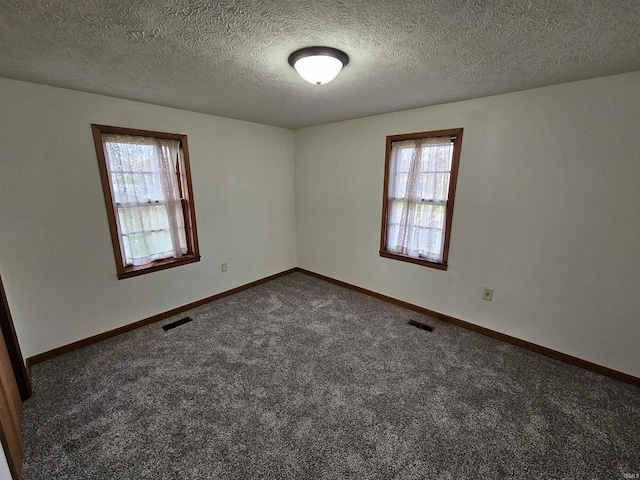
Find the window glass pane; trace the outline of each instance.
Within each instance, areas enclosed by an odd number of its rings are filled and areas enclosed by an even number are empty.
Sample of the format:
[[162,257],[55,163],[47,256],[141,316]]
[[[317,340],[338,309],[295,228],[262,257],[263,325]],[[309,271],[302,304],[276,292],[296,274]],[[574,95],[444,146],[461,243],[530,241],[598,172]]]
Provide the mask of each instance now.
[[385,248],[386,251],[393,252],[395,253],[397,250],[397,241],[399,229],[399,224],[389,224],[388,227],[387,242]]
[[124,204],[163,201],[164,197],[162,192],[159,174],[147,173],[124,173],[112,172],[112,184],[114,187],[114,199],[117,203]]
[[159,204],[144,205],[125,207],[118,207],[118,213],[121,227],[124,232],[131,233],[164,229],[169,230],[168,218],[165,205]]
[[445,206],[425,204],[421,204],[416,207],[418,213],[417,218],[419,227],[439,228],[440,229],[444,228],[444,223],[446,210]]
[[443,234],[446,210],[445,206],[422,204],[417,207],[419,214],[419,223],[415,229],[417,235],[418,251],[420,256],[435,261],[439,261],[443,251]]
[[444,145],[422,145],[422,158],[424,159],[420,167],[421,171],[437,171],[442,172],[451,170],[451,163],[453,151],[453,144],[450,142]]
[[417,199],[426,200],[446,201],[448,197],[448,191],[450,176],[449,172],[444,173],[440,172],[426,173],[423,172],[419,174],[418,190]]
[[404,202],[400,200],[391,200],[389,203],[389,222],[393,224],[399,223],[401,215]]
[[407,190],[408,173],[398,173],[396,176],[393,194],[395,198],[405,198],[406,188]]
[[399,147],[399,153],[397,157],[397,164],[396,169],[398,173],[405,173],[409,171],[411,157],[413,152],[414,148],[408,147]]
[[156,146],[148,145],[141,145],[111,141],[106,143],[104,147],[108,150],[107,159],[111,172],[114,201],[118,203],[140,203],[148,201],[162,201],[164,197],[160,175],[159,159]]
[[428,228],[424,228],[419,230],[419,246],[420,256],[432,261],[437,261],[442,257],[443,243],[443,230]]
[[[162,204],[149,204],[136,206],[118,207],[119,222],[122,232],[122,238],[125,245],[125,258],[143,258],[145,249],[156,260],[174,257],[166,206]],[[187,245],[185,228],[183,216],[178,216],[178,223],[180,248],[183,254],[187,252]]]
[[158,260],[172,257],[173,253],[171,237],[168,230],[162,230],[160,231],[136,233],[122,236],[122,242],[125,249],[128,264],[135,265],[148,263],[149,252],[154,252],[151,256],[152,260]]

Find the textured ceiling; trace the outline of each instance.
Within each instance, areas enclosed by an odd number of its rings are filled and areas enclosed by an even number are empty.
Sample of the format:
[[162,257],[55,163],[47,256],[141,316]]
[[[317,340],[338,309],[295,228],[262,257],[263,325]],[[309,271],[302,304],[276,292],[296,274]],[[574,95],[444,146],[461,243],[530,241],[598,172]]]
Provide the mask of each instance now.
[[[542,0],[520,1],[490,0],[326,0],[322,1],[278,0],[0,0],[0,76],[107,95],[273,125],[294,128],[559,83],[640,70],[640,0]],[[340,48],[350,56],[350,63],[332,83],[317,87],[306,82],[286,63],[290,52],[309,45],[324,45]]]

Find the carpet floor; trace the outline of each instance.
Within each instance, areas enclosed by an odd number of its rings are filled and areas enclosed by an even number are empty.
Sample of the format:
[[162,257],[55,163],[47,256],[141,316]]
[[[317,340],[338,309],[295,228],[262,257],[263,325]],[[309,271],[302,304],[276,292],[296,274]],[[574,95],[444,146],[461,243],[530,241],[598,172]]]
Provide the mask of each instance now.
[[[299,273],[294,273],[181,314],[32,367],[34,396],[24,403],[23,430],[25,446],[24,479],[407,479],[624,479],[640,473],[640,389],[498,341]],[[194,320],[166,332],[160,327],[187,315]],[[410,320],[426,321],[436,328],[432,333],[406,324]]]

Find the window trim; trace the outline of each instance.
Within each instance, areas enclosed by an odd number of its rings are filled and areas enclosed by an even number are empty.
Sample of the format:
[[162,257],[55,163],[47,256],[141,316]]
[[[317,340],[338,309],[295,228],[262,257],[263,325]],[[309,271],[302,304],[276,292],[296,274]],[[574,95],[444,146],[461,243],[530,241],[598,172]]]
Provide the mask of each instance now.
[[[187,141],[187,135],[94,124],[91,124],[101,180],[104,199],[107,212],[112,244],[116,265],[117,279],[123,279],[141,275],[200,261],[193,192]],[[122,254],[122,249],[118,232],[116,216],[103,145],[102,136],[106,133],[160,138],[176,140],[180,141],[179,158],[182,175],[179,175],[179,181],[182,186],[183,202],[183,212],[185,219],[185,234],[187,241],[187,253],[179,258],[173,258],[158,260],[145,265],[131,266],[124,265]],[[180,177],[187,179],[185,188]]]
[[[385,164],[383,193],[382,216],[379,255],[383,257],[442,270],[448,270],[448,257],[456,189],[463,132],[463,128],[451,129],[395,135],[386,136]],[[453,141],[453,149],[452,162],[449,185],[449,196],[447,203],[445,217],[445,234],[443,250],[442,263],[439,263],[390,252],[385,250],[388,230],[388,202],[390,161],[392,144],[400,141],[439,137],[444,136],[455,137]]]

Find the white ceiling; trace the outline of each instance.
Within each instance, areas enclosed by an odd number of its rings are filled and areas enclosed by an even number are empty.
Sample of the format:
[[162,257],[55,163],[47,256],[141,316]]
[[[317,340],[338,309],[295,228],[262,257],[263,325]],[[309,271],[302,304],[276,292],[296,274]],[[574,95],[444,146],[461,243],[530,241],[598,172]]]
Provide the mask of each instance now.
[[[0,0],[0,76],[107,95],[273,125],[294,128],[595,77],[640,70],[640,0],[406,0],[269,0]],[[325,45],[345,50],[351,61],[334,82],[319,87],[302,80],[286,61],[291,51],[310,45]]]

